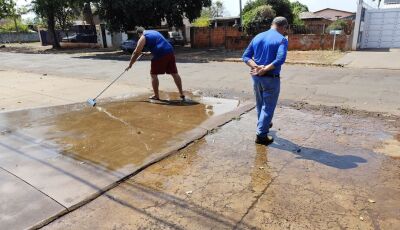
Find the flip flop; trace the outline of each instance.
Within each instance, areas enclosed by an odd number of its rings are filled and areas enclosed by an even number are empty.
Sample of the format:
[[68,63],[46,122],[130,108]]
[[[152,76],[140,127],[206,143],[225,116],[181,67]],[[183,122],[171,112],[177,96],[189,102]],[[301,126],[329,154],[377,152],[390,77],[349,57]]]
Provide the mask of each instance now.
[[151,100],[160,100],[160,98],[155,96],[155,95],[151,96],[148,98]]

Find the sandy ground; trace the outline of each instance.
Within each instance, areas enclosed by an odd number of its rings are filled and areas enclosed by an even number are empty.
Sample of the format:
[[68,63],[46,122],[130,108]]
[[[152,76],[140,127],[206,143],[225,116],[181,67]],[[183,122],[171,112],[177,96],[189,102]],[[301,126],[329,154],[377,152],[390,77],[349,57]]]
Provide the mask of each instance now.
[[[41,54],[60,53],[80,55],[84,56],[96,53],[104,57],[123,58],[128,58],[129,55],[123,53],[117,49],[99,49],[101,48],[93,49],[70,49],[54,50],[49,46],[43,46],[39,43],[25,43],[21,44],[17,43],[5,44],[5,48],[0,49],[0,51],[7,52]],[[188,58],[202,62],[214,61],[227,62],[241,62],[242,50],[236,51],[227,51],[223,49],[193,49],[186,47],[176,47],[177,59],[188,59]],[[289,51],[287,61],[289,63],[313,64],[316,65],[331,65],[336,61],[344,56],[347,53],[338,51],[337,52],[329,51],[323,51],[316,50],[312,51]]]

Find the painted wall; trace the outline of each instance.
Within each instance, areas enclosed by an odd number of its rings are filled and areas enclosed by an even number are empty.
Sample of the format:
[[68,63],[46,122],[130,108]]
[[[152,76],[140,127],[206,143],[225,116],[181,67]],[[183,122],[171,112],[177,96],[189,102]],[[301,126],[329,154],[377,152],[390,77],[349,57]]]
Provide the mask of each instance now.
[[7,43],[26,42],[39,42],[40,40],[38,33],[19,33],[13,32],[15,33],[0,33],[0,43]]

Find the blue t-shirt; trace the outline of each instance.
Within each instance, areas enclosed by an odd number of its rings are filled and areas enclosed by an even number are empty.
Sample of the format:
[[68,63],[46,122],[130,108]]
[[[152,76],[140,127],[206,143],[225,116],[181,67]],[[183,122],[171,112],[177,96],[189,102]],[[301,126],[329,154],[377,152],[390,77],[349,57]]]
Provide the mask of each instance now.
[[288,47],[288,40],[284,36],[274,29],[271,29],[267,31],[259,34],[253,39],[243,55],[243,60],[246,64],[252,58],[257,65],[262,65],[266,66],[272,63],[276,68],[268,73],[271,74],[280,74],[281,68],[284,63],[286,59]]
[[145,30],[143,34],[146,38],[146,42],[145,49],[149,51],[153,54],[153,59],[157,59],[161,58],[166,55],[169,54],[173,53],[174,51],[172,46],[162,34],[157,31],[151,30]]

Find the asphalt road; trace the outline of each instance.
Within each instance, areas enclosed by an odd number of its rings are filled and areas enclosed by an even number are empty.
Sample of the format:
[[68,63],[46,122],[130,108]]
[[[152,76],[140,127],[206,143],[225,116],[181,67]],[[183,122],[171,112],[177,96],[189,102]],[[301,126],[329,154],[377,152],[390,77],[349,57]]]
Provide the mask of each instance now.
[[[400,70],[347,68],[304,66],[295,65],[284,65],[282,75],[282,87],[281,100],[298,101],[306,102],[315,105],[339,106],[351,109],[390,113],[391,114],[400,115],[400,98],[399,94],[400,82]],[[60,77],[111,80],[122,72],[128,63],[125,59],[98,55],[43,54],[0,53],[0,70],[14,70],[33,73],[54,75]],[[202,63],[187,61],[178,63],[178,68],[182,76],[185,89],[193,91],[198,90],[214,96],[233,98],[252,99],[252,86],[247,67],[241,63],[216,62]],[[142,87],[150,87],[150,80],[149,76],[150,62],[145,60],[137,63],[134,67],[121,82]],[[172,79],[168,77],[161,77],[161,90],[174,90],[174,85]]]

